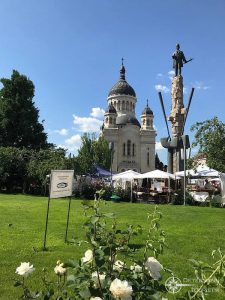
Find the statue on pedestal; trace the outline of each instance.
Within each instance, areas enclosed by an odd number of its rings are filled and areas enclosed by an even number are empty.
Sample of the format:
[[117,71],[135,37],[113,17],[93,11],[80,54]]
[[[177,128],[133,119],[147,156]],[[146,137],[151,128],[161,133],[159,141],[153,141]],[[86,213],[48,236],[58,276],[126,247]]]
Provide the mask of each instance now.
[[173,60],[173,67],[175,70],[175,76],[181,75],[181,68],[182,68],[184,63],[187,63],[193,60],[192,58],[188,60],[186,60],[186,59],[183,52],[180,50],[180,46],[178,43],[176,46],[176,50],[173,54],[172,56]]

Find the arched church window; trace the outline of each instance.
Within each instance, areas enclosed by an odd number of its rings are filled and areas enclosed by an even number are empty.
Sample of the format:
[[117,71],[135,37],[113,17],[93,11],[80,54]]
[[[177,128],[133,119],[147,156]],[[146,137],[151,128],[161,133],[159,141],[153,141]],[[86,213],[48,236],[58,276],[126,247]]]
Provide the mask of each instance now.
[[122,110],[125,110],[125,101],[122,101]]
[[114,108],[116,108],[116,101],[114,101]]
[[110,116],[109,120],[109,124],[112,124],[112,118]]
[[147,126],[150,126],[150,121],[151,120],[147,119]]
[[126,105],[126,110],[130,111],[129,110],[129,102],[127,100]]
[[145,118],[143,121],[143,125],[145,125]]
[[108,117],[106,117],[106,123],[108,123]]
[[121,108],[120,105],[121,105],[119,100],[118,102],[118,110],[122,109]]
[[131,154],[131,142],[129,139],[127,142],[127,155],[130,156]]
[[150,160],[149,147],[147,147],[147,166],[151,165],[150,164]]
[[132,111],[132,103],[130,103],[130,111]]
[[136,154],[136,146],[133,142],[132,149],[132,155],[135,156]]
[[123,156],[127,155],[126,154],[126,143],[123,143]]

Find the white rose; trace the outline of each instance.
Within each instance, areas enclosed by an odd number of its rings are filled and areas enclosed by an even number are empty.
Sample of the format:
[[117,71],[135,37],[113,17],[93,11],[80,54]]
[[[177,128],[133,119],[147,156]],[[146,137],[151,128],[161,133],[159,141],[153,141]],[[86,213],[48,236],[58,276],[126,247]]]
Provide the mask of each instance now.
[[99,273],[99,277],[98,279],[98,274],[97,272],[93,272],[92,275],[92,279],[94,282],[94,287],[97,288],[99,287],[99,280],[102,287],[103,286],[105,281],[106,274],[104,273],[100,274],[102,273]]
[[153,257],[149,257],[146,262],[145,265],[146,269],[148,270],[151,277],[155,280],[156,280],[160,279],[161,275],[160,276],[160,271],[163,270],[163,266]]
[[57,263],[58,263],[56,267],[54,268],[54,272],[58,275],[62,276],[63,275],[67,272],[67,269],[63,267],[64,265],[62,262],[61,264],[59,260]]
[[121,272],[123,269],[125,265],[125,263],[119,260],[115,261],[115,262],[113,266],[113,270],[118,270],[116,271]]
[[27,277],[36,269],[32,267],[34,266],[29,264],[31,263],[22,262],[24,263],[20,263],[22,264],[18,267],[17,268],[15,273],[16,273],[24,277]]
[[136,272],[134,273],[138,273],[142,272],[142,267],[141,266],[136,264],[137,263],[133,263],[135,264],[130,266],[130,270]]
[[91,263],[93,260],[93,251],[89,249],[89,250],[86,251],[84,255],[85,256],[81,258],[81,262],[84,263]]
[[132,291],[133,293],[132,287],[126,280],[122,281],[116,278],[116,279],[112,281],[110,286],[110,290],[114,297],[121,300],[132,300],[132,295],[131,297]]
[[102,298],[98,297],[91,297],[90,300],[102,300]]

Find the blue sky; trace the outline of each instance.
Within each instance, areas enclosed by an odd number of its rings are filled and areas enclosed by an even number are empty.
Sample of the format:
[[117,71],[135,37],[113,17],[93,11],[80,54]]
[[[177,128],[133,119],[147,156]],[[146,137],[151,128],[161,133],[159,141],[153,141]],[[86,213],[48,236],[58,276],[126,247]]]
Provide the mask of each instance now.
[[[75,153],[80,144],[80,135],[87,131],[98,129],[102,119],[102,112],[106,108],[108,91],[118,81],[121,58],[125,57],[126,79],[135,90],[138,98],[136,113],[138,119],[149,98],[149,104],[155,115],[154,121],[157,131],[157,142],[167,134],[157,92],[158,87],[162,89],[167,115],[169,115],[171,103],[171,82],[169,73],[172,69],[171,55],[175,49],[175,45],[178,41],[187,58],[194,57],[193,61],[183,67],[186,105],[192,85],[196,88],[186,125],[186,134],[193,123],[217,116],[225,123],[225,85],[224,81],[225,59],[225,0],[156,0],[37,0],[1,0],[0,31],[1,40],[0,57],[0,77],[10,77],[13,69],[28,76],[36,86],[35,103],[40,111],[40,120],[45,120],[44,125],[50,142],[67,147],[69,152]],[[157,144],[159,156],[166,162],[166,154]]]

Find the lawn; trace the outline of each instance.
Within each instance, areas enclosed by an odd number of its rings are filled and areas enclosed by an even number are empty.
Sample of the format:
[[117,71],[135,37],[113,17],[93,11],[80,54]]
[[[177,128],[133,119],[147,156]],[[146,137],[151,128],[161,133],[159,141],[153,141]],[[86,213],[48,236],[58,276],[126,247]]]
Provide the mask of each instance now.
[[[28,280],[34,285],[38,287],[39,285],[42,267],[46,267],[54,279],[53,269],[58,259],[65,261],[70,258],[77,258],[82,257],[84,252],[88,248],[84,245],[80,247],[73,244],[65,244],[64,240],[68,202],[66,199],[51,200],[47,241],[47,246],[49,250],[45,252],[41,251],[44,233],[47,198],[43,197],[36,197],[20,195],[6,195],[0,194],[0,209],[1,213],[0,224],[0,235],[1,239],[0,248],[0,267],[1,277],[0,284],[0,299],[5,300],[15,299],[19,296],[19,292],[18,288],[13,287],[13,280],[18,277],[15,273],[16,267],[22,262],[30,262],[35,265],[36,271]],[[224,232],[225,218],[225,210],[218,208],[162,205],[158,208],[163,214],[163,218],[161,224],[167,235],[167,239],[168,249],[165,249],[165,254],[159,258],[160,262],[167,267],[172,269],[180,279],[187,278],[194,278],[192,270],[188,259],[192,258],[212,262],[211,251],[220,247],[225,253],[225,236]],[[153,211],[154,206],[145,204],[115,203],[107,202],[107,205],[103,207],[104,211],[117,213],[118,221],[121,226],[128,224],[140,225],[147,229],[147,212]],[[83,212],[82,205],[80,200],[73,200],[71,207],[71,214],[68,237],[79,240],[84,238],[84,231],[82,225],[85,219]],[[225,298],[224,294],[211,294],[208,299],[212,299],[221,300]],[[136,238],[135,243],[143,245],[145,234]]]

